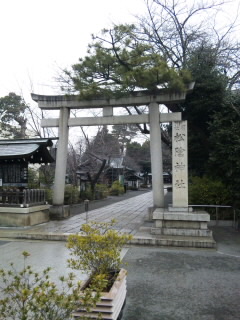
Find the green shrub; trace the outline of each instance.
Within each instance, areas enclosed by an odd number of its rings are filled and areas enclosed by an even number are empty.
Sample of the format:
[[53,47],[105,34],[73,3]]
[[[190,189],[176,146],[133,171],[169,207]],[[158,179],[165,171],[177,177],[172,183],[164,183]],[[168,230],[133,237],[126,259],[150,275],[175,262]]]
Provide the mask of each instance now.
[[227,188],[222,182],[218,180],[214,180],[205,176],[201,178],[199,177],[192,177],[189,186],[189,199],[191,204],[196,204],[217,205],[227,205],[231,203],[231,195]]
[[48,188],[52,187],[54,183],[55,171],[54,166],[50,165],[41,165],[41,167],[39,169],[39,179],[41,184]]
[[95,199],[103,199],[107,197],[108,195],[108,187],[104,184],[96,184],[95,189]]
[[132,235],[125,234],[121,234],[112,228],[115,223],[114,219],[111,223],[93,222],[81,226],[82,234],[72,235],[69,236],[67,246],[70,250],[72,258],[68,259],[69,266],[74,269],[83,270],[91,275],[92,278],[98,275],[108,276],[114,271],[118,271],[122,263],[122,259],[120,254],[123,247],[126,243],[132,239]]
[[76,204],[80,202],[79,199],[79,191],[77,187],[70,185],[66,185],[65,187],[64,200],[64,204],[70,205],[72,204]]
[[[231,198],[231,193],[227,188],[221,181],[212,179],[205,176],[201,178],[199,177],[193,177],[189,185],[189,203],[194,204],[201,205],[199,204],[208,205],[232,205]],[[206,211],[210,214],[211,220],[216,219],[218,211],[218,219],[223,220],[232,219],[233,211],[232,213],[232,208],[209,208],[205,207]]]
[[120,195],[124,193],[124,188],[119,181],[114,181],[110,189],[110,194],[112,195],[116,195],[116,196]]
[[28,188],[33,189],[38,189],[39,187],[39,182],[38,171],[32,168],[28,168]]
[[50,204],[52,204],[53,198],[53,190],[49,188],[50,189],[45,189],[45,195],[46,201]]
[[80,200],[93,200],[93,195],[89,186],[88,188],[87,186],[86,190],[82,191],[80,191]]
[[82,200],[96,200],[103,199],[107,197],[109,192],[108,191],[108,187],[104,184],[96,184],[95,186],[94,195],[92,192],[90,185],[88,185],[85,191],[81,191],[80,194],[81,201]]
[[[18,272],[13,264],[10,264],[10,269],[6,270],[0,269],[0,287],[1,291],[0,304],[0,320],[42,320],[46,319],[59,320],[74,320],[73,312],[78,308],[82,308],[88,311],[95,307],[100,298],[102,289],[105,285],[105,280],[100,276],[96,278],[94,283],[83,292],[81,289],[81,283],[77,281],[74,274],[70,273],[66,276],[60,276],[58,285],[50,279],[50,274],[51,268],[48,267],[41,272],[35,272],[32,267],[26,264],[26,260],[29,255],[27,252],[23,252],[24,262],[24,266],[22,270]],[[80,319],[87,319],[83,316],[80,316]]]

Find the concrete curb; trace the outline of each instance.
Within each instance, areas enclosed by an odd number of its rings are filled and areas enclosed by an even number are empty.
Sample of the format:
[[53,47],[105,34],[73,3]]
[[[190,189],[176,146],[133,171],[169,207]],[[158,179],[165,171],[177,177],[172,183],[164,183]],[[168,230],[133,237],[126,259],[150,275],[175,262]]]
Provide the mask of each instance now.
[[[164,247],[177,247],[200,248],[216,248],[216,242],[210,239],[199,239],[199,237],[191,237],[191,239],[182,239],[179,237],[175,237],[175,239],[170,239],[162,237],[152,236],[140,236],[136,235],[129,243],[131,245],[159,246]],[[73,233],[53,233],[49,232],[43,233],[45,232],[39,233],[24,233],[13,231],[7,231],[3,230],[5,231],[0,231],[0,238],[22,239],[29,240],[57,241],[62,241],[66,242],[69,235]]]

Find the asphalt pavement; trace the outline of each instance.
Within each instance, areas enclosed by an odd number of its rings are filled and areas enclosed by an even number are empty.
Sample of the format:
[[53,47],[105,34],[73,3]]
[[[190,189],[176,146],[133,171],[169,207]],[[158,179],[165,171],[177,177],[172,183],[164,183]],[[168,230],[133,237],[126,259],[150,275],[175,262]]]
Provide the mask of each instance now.
[[126,304],[123,310],[122,320],[235,320],[240,319],[240,236],[239,232],[230,227],[222,228],[218,227],[213,230],[218,246],[217,250],[195,249],[174,249],[154,247],[131,247],[127,253],[124,259],[127,264],[128,276],[127,282],[128,290]]

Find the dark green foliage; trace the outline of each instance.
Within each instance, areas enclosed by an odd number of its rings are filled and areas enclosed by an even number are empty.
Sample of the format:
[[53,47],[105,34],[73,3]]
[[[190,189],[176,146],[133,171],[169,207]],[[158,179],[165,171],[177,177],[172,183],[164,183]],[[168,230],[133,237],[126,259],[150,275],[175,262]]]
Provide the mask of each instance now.
[[[223,182],[218,178],[213,179],[205,176],[201,178],[199,177],[192,177],[189,186],[189,202],[191,206],[191,204],[202,205],[200,204],[206,205],[231,206],[233,205],[231,192]],[[210,215],[212,221],[217,219],[224,220],[233,220],[233,208],[223,208],[219,207],[217,208],[205,207],[205,209]]]
[[227,205],[231,204],[231,194],[227,188],[220,180],[212,179],[208,177],[205,176],[201,178],[199,177],[192,177],[189,186],[189,200],[190,204],[195,204],[216,205]]
[[128,162],[128,158],[132,159],[139,167],[139,168],[141,172],[149,173],[151,172],[151,168],[150,149],[150,142],[151,141],[147,140],[141,145],[140,143],[136,142],[132,142],[127,144],[127,149],[126,154],[127,160]]
[[114,96],[118,97],[137,89],[144,89],[155,90],[158,85],[166,85],[171,89],[175,91],[185,89],[185,83],[190,82],[190,77],[189,73],[183,70],[179,72],[169,68],[165,60],[159,54],[154,52],[151,45],[138,40],[136,33],[137,29],[134,25],[116,25],[111,29],[102,31],[102,36],[93,38],[93,42],[89,47],[88,55],[83,59],[79,59],[79,63],[72,66],[72,71],[66,73],[72,82],[74,90],[80,93],[80,98],[87,99],[102,94],[108,97]]
[[68,205],[75,204],[79,203],[80,202],[79,195],[80,191],[79,193],[78,187],[77,187],[70,185],[66,185],[65,187],[64,200],[64,204]]
[[210,125],[210,144],[211,150],[210,152],[208,172],[215,177],[219,177],[231,191],[232,195],[233,203],[240,205],[240,132],[240,94],[236,91],[234,92],[229,92],[219,110],[214,114],[213,119]]
[[24,114],[25,110],[26,110],[27,106],[22,98],[14,93],[9,93],[9,95],[4,97],[0,98],[0,117],[1,123],[0,132],[2,136],[6,137],[21,138],[25,138],[26,134],[26,126],[27,120]]
[[211,62],[211,55],[215,55],[213,51],[206,49],[205,55],[199,48],[200,52],[197,49],[192,55],[192,60],[189,61],[189,67],[195,80],[195,86],[193,92],[187,96],[186,101],[179,107],[183,112],[183,116],[188,122],[188,126],[189,166],[190,174],[195,175],[202,175],[206,173],[207,165],[209,157],[210,147],[209,139],[210,133],[210,126],[214,114],[221,109],[225,97],[226,89],[226,82],[224,77],[218,70],[213,57]]

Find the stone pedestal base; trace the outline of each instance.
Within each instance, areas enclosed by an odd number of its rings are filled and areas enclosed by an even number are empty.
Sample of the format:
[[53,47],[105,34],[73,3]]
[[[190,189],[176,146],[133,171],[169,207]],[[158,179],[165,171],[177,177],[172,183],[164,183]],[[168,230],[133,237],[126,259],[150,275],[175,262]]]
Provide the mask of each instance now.
[[49,221],[49,205],[37,205],[39,206],[27,207],[29,208],[9,207],[1,207],[0,210],[0,227],[24,227],[31,226],[43,223]]
[[153,213],[153,218],[155,227],[151,229],[151,234],[162,236],[163,238],[167,237],[169,241],[171,238],[176,242],[178,237],[182,244],[185,242],[185,246],[202,247],[215,248],[216,244],[212,237],[212,232],[208,228],[208,223],[210,220],[209,214],[204,211],[188,212],[185,210],[183,210],[172,208],[170,210],[163,208],[156,208]]
[[120,314],[125,302],[127,290],[127,282],[126,280],[127,272],[125,269],[121,269],[114,283],[109,292],[103,292],[99,300],[94,308],[91,308],[89,312],[83,309],[78,310],[73,313],[74,319],[82,318],[83,317],[89,319],[100,319],[98,318],[109,320],[116,320],[121,318]]
[[50,207],[50,219],[53,220],[60,220],[68,218],[70,215],[70,206],[68,205],[54,205]]

